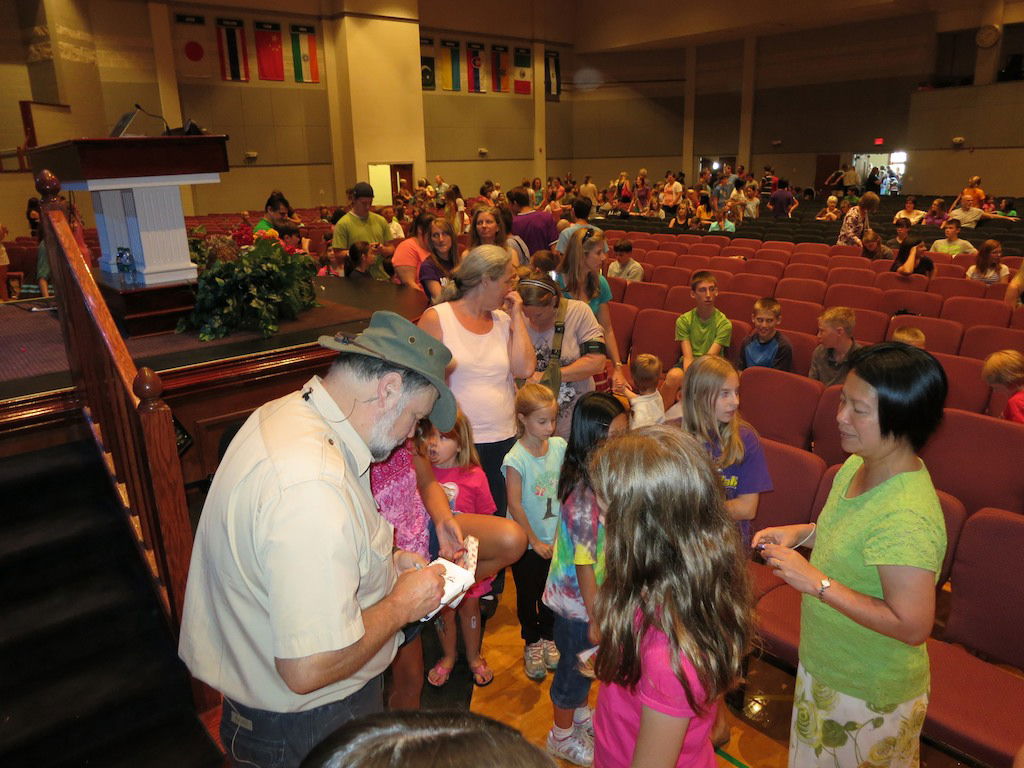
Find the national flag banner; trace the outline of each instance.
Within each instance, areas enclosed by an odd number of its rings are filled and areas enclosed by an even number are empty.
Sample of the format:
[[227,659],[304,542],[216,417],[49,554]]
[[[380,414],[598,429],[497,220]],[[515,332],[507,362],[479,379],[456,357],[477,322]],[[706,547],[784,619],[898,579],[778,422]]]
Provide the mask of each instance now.
[[244,22],[240,19],[217,18],[217,37],[221,79],[227,81],[241,81],[246,82],[250,80],[249,65],[245,37]]
[[510,86],[509,47],[504,45],[491,45],[491,81],[492,91],[498,93],[509,92]]
[[213,36],[204,16],[187,14],[175,14],[174,42],[175,46],[175,62],[178,75],[185,77],[204,78],[212,77],[214,69],[214,47]]
[[549,51],[545,50],[545,95],[547,100],[558,101],[562,89],[559,54],[557,51]]
[[285,80],[284,71],[283,47],[281,27],[280,23],[260,22],[256,21],[254,25],[254,30],[258,69],[258,76],[260,80],[275,81],[281,81]]
[[513,87],[514,93],[522,95],[530,95],[532,88],[532,53],[530,48],[519,47],[515,47],[513,63],[514,68],[513,79]]
[[485,45],[481,43],[467,42],[467,91],[473,93],[482,93],[486,90],[485,83],[485,60],[486,56],[485,49]]
[[295,83],[320,83],[317,53],[316,30],[314,26],[293,24],[290,28],[291,36],[291,51]]
[[434,50],[434,39],[430,37],[420,37],[421,59],[421,85],[423,90],[435,90],[436,86],[436,68]]
[[436,76],[443,90],[456,91],[461,91],[461,42],[457,40],[446,40],[442,39],[439,53],[436,64]]

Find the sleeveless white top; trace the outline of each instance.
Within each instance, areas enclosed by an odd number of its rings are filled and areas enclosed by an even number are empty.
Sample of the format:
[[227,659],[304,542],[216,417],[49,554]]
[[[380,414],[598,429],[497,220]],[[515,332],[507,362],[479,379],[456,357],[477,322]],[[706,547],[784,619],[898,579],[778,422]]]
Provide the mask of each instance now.
[[449,303],[441,303],[434,307],[439,319],[444,343],[451,352],[454,365],[448,375],[448,383],[460,407],[472,426],[475,443],[489,443],[501,441],[515,436],[515,391],[508,349],[511,330],[511,319],[507,313],[497,310],[491,312],[493,323],[491,331],[485,334],[476,334],[462,326]]

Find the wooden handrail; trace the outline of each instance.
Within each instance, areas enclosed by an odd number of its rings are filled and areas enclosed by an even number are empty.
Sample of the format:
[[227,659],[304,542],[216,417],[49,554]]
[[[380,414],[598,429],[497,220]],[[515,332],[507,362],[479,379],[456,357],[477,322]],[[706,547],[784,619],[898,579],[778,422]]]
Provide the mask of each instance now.
[[55,285],[61,325],[77,400],[104,458],[117,492],[161,593],[168,619],[175,631],[179,630],[192,543],[191,529],[170,410],[160,398],[162,384],[158,375],[148,368],[137,369],[90,272],[87,256],[80,251],[66,218],[59,180],[45,169],[36,176],[36,187],[42,198],[44,236]]

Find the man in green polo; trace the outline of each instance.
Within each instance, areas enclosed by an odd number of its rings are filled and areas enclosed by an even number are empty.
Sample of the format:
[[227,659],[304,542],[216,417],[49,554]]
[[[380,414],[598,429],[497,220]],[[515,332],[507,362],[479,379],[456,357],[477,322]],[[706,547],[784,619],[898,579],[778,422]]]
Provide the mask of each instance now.
[[390,238],[389,227],[385,219],[370,210],[374,195],[371,185],[365,182],[358,182],[353,189],[353,204],[351,209],[339,219],[334,228],[331,247],[342,257],[346,257],[350,244],[363,241],[370,244],[370,253],[375,259],[370,268],[371,275],[380,280],[390,279],[384,267],[385,262],[390,262],[395,247],[386,244]]

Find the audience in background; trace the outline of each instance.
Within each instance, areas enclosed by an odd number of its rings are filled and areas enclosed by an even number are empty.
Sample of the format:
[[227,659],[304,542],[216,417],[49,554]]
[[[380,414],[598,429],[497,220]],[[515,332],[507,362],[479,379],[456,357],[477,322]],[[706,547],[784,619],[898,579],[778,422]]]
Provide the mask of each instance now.
[[711,271],[701,270],[690,276],[690,293],[696,304],[695,308],[679,316],[675,325],[675,340],[680,343],[681,355],[676,366],[668,371],[663,388],[665,403],[674,403],[685,373],[695,360],[705,355],[722,355],[729,346],[732,334],[732,322],[715,305],[718,293],[717,279]]
[[872,260],[889,259],[893,258],[893,252],[888,246],[882,243],[881,238],[874,230],[868,230],[862,237],[862,256]]
[[263,216],[253,228],[253,231],[272,230],[278,230],[289,222],[291,209],[290,205],[282,192],[276,190],[271,193],[266,202]]
[[987,357],[984,364],[982,374],[989,386],[1006,390],[1010,395],[1001,418],[1024,424],[1024,355],[1019,350],[1009,349],[995,352]]
[[940,228],[949,217],[945,201],[941,198],[935,198],[929,209],[922,220],[925,227],[935,226]]
[[844,217],[837,241],[838,245],[862,246],[861,239],[864,233],[870,229],[869,215],[877,209],[880,201],[878,196],[872,192],[866,192]]
[[901,342],[920,349],[926,349],[926,336],[922,330],[914,326],[901,326],[893,330],[891,341]]
[[1002,247],[998,240],[990,239],[983,242],[976,255],[975,263],[968,268],[966,274],[967,278],[985,283],[987,285],[992,285],[998,283],[1007,283],[1009,279],[1009,269],[1006,265],[1001,263],[1002,253]]
[[841,214],[838,205],[838,199],[835,195],[831,195],[827,198],[826,207],[821,210],[816,216],[816,220],[830,222],[838,220]]
[[629,281],[644,281],[644,270],[641,264],[632,258],[633,246],[629,240],[619,240],[613,248],[614,261],[609,265],[607,275],[611,278],[619,278]]
[[916,209],[916,202],[914,196],[907,196],[904,208],[897,212],[893,218],[893,223],[898,223],[899,219],[904,218],[908,220],[911,225],[917,225],[925,218],[926,212]]
[[827,309],[819,316],[817,337],[819,343],[813,353],[810,369],[808,373],[809,378],[822,382],[826,387],[843,381],[849,368],[849,358],[859,347],[854,338],[856,318],[854,310],[847,307],[832,307]]
[[973,253],[976,249],[970,242],[960,239],[961,223],[959,219],[951,216],[944,222],[943,227],[945,238],[934,241],[930,250],[934,252],[948,254],[952,256],[963,254]]
[[929,256],[925,255],[925,247],[921,241],[915,238],[908,238],[901,245],[889,270],[902,275],[916,274],[930,276],[934,271],[934,262]]
[[740,347],[737,366],[740,371],[753,366],[762,366],[792,372],[793,353],[791,344],[777,327],[781,318],[782,308],[778,300],[771,297],[763,297],[754,302],[751,320],[753,331],[742,343]]

